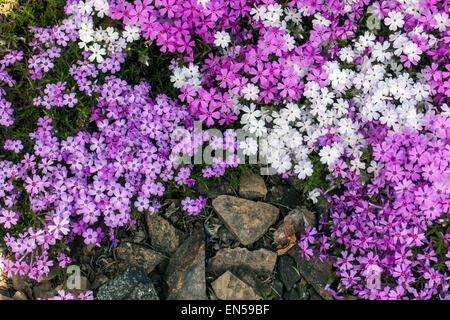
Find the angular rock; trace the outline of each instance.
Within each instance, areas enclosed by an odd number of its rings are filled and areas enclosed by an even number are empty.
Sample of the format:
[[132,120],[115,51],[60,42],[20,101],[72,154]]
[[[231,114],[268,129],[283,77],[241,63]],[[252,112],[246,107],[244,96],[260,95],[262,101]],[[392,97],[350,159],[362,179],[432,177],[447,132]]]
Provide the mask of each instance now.
[[265,197],[267,193],[267,189],[264,180],[260,175],[256,175],[242,174],[240,179],[239,190],[239,195],[244,198],[252,200]]
[[25,291],[28,286],[28,284],[25,276],[21,276],[16,274],[12,276],[12,287],[17,291]]
[[102,274],[101,274],[97,276],[96,276],[91,286],[92,289],[96,289],[102,285],[108,282],[109,280],[109,279],[106,275]]
[[151,249],[140,245],[129,242],[122,242],[116,249],[116,254],[117,258],[127,264],[133,265],[144,268],[147,274],[153,271],[155,267],[159,265],[165,258],[162,254]]
[[301,275],[309,284],[313,286],[315,290],[320,296],[326,300],[333,300],[331,293],[330,293],[324,289],[328,281],[328,279],[332,269],[332,262],[330,261],[321,262],[316,260],[317,254],[313,255],[309,261],[308,261],[300,256],[298,247],[293,247],[288,253],[298,264]]
[[258,272],[272,272],[275,266],[277,258],[277,254],[276,253],[262,248],[262,249],[251,251],[245,248],[234,248],[236,249],[225,248],[218,251],[214,257],[210,261],[207,270],[213,274],[219,274],[233,268],[240,267],[246,267]]
[[293,290],[286,291],[283,296],[284,300],[301,300],[301,297],[299,293],[296,289],[291,289]]
[[289,185],[279,184],[273,186],[269,189],[268,193],[265,199],[268,203],[281,204],[280,208],[283,214],[283,215],[294,208],[302,203],[303,199],[300,193]]
[[17,291],[12,298],[15,300],[28,300],[27,296],[25,295],[26,294],[20,291]]
[[7,296],[1,295],[0,293],[0,301],[8,301],[13,300],[13,299]]
[[218,299],[223,300],[258,300],[262,297],[255,293],[254,289],[234,275],[229,271],[228,271],[222,275],[211,284]]
[[277,279],[275,279],[272,284],[272,290],[271,295],[275,297],[273,298],[276,300],[278,300],[282,299],[284,291],[283,282]]
[[188,238],[177,250],[170,259],[166,271],[166,281],[168,288],[168,295],[167,299],[172,300],[207,300],[206,290],[205,269],[205,243],[203,234],[197,232]]
[[49,281],[42,281],[34,286],[33,291],[34,298],[47,299],[56,295],[57,291],[53,288],[51,282]]
[[256,202],[231,196],[222,195],[213,200],[212,203],[213,208],[222,219],[229,230],[234,234],[241,244],[246,245],[250,245],[261,237],[267,231],[269,227],[277,221],[279,214],[279,209],[272,205],[261,202]]
[[171,255],[176,252],[181,243],[186,239],[187,235],[170,224],[168,221],[161,217],[146,215],[147,228],[150,238],[151,244],[155,249],[167,254]]
[[233,194],[233,189],[229,181],[222,179],[221,181],[217,180],[213,180],[208,182],[207,188],[201,183],[197,183],[196,185],[196,189],[200,194],[205,196],[211,199],[213,199],[221,195],[229,194]]
[[160,300],[153,285],[149,278],[148,278],[144,269],[136,266],[129,266],[126,270],[109,282],[100,287],[97,295],[97,299],[102,300]]
[[301,279],[300,278],[299,274],[295,271],[293,267],[295,267],[295,263],[293,259],[287,256],[282,256],[279,260],[277,268],[278,273],[282,281],[285,286],[287,291],[288,291],[292,290],[297,281]]

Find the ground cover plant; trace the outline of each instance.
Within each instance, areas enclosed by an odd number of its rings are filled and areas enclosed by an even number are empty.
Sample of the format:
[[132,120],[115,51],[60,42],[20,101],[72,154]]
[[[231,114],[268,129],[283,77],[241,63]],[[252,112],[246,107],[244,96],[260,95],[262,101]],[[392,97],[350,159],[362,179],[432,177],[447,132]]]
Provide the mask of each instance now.
[[[162,199],[178,195],[186,215],[199,215],[207,200],[191,191],[194,184],[208,184],[209,179],[230,175],[258,163],[284,178],[297,177],[310,201],[326,203],[330,218],[321,220],[317,228],[306,228],[298,244],[300,254],[307,259],[336,259],[334,277],[327,288],[337,300],[347,293],[366,299],[448,299],[449,259],[447,227],[450,201],[450,116],[449,1],[425,0],[331,0],[256,1],[236,0],[84,0],[3,3],[0,56],[0,212],[1,266],[10,277],[17,274],[39,281],[54,267],[70,264],[70,248],[75,239],[101,247],[115,242],[118,229],[133,225],[139,216],[158,214]],[[196,155],[207,147],[213,156],[196,161]],[[61,291],[59,298],[76,298]],[[90,291],[77,297],[90,300]]]

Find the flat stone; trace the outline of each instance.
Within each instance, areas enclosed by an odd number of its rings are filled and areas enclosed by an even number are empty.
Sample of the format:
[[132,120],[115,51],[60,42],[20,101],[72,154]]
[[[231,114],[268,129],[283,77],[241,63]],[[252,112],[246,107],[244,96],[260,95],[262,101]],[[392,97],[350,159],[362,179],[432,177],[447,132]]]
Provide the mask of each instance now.
[[272,290],[271,295],[275,297],[274,298],[275,300],[279,300],[282,299],[284,291],[284,289],[283,282],[277,279],[275,279],[272,284]]
[[231,196],[222,195],[213,200],[212,203],[213,208],[222,219],[229,230],[234,234],[241,244],[246,245],[250,245],[264,235],[268,228],[277,221],[279,214],[279,209],[272,205],[261,202],[256,202]]
[[267,189],[264,180],[260,175],[256,175],[242,174],[240,179],[239,190],[239,195],[244,198],[249,199],[256,199],[265,197],[267,193]]
[[251,251],[245,248],[234,248],[236,249],[225,248],[218,251],[214,257],[210,261],[207,270],[213,274],[219,274],[233,268],[240,267],[246,267],[258,272],[272,272],[275,266],[277,258],[277,254],[276,253],[262,248],[262,249]]
[[13,299],[7,296],[1,295],[0,293],[0,301],[8,301],[13,300]]
[[20,291],[18,291],[13,295],[12,299],[17,300],[28,300],[27,296],[25,295],[26,294]]
[[160,300],[150,279],[148,278],[144,269],[136,266],[129,266],[126,270],[114,278],[114,279],[100,287],[97,295],[97,299],[102,300]]
[[333,300],[331,293],[325,290],[325,287],[332,269],[332,261],[326,261],[323,263],[318,260],[316,262],[316,254],[311,257],[309,261],[301,257],[299,253],[299,248],[296,246],[288,251],[288,255],[292,257],[298,264],[301,275],[309,284],[313,286],[315,290],[323,299],[328,300]]
[[272,203],[276,205],[281,204],[280,208],[283,215],[287,214],[291,210],[301,204],[304,198],[302,197],[301,193],[292,187],[288,185],[282,184],[278,184],[280,185],[275,185],[270,188],[267,195],[265,199],[268,203]]
[[200,194],[205,196],[211,199],[214,199],[220,195],[233,194],[233,189],[229,181],[225,180],[226,179],[217,180],[213,179],[215,180],[209,181],[206,187],[201,183],[196,183],[196,189]]
[[280,277],[283,283],[288,291],[292,290],[297,281],[300,280],[300,275],[294,270],[295,264],[294,260],[291,258],[287,256],[281,256],[278,263],[277,270]]
[[42,281],[34,286],[33,289],[33,294],[35,298],[46,299],[53,297],[57,294],[57,292],[52,286],[51,282],[49,281]]
[[207,300],[206,290],[205,269],[205,245],[204,236],[202,233],[196,232],[185,241],[172,256],[169,261],[166,271],[166,281],[168,288],[168,295],[167,299],[172,300]]
[[141,267],[145,270],[147,274],[153,271],[165,258],[162,254],[144,246],[143,246],[129,242],[122,242],[116,249],[116,255],[118,259],[128,264],[137,266]]
[[21,276],[16,274],[14,274],[12,278],[12,287],[17,291],[25,291],[28,286],[27,281],[25,276]]
[[218,299],[223,300],[258,300],[262,298],[255,293],[254,289],[234,275],[229,271],[228,271],[222,275],[211,284]]
[[147,228],[149,235],[151,244],[155,249],[160,251],[166,254],[171,255],[176,252],[176,251],[184,240],[186,239],[187,235],[183,232],[177,229],[168,222],[168,221],[161,217],[146,215]]

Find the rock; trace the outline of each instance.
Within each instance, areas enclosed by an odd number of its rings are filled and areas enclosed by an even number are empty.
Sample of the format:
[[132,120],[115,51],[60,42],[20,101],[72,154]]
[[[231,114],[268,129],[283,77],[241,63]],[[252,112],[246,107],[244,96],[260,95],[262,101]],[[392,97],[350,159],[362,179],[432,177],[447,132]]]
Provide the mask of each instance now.
[[219,250],[217,253],[210,261],[207,270],[213,274],[219,274],[234,267],[246,267],[258,272],[272,272],[275,266],[277,258],[277,253],[265,249],[261,249],[253,251],[250,251],[245,248],[239,248],[231,249],[228,248]]
[[288,238],[293,236],[301,230],[302,221],[302,217],[301,213],[298,209],[294,209],[284,218],[281,224],[273,234],[274,243],[278,245],[282,245],[283,246],[288,244],[289,240]]
[[202,183],[196,183],[196,189],[200,194],[205,196],[211,199],[215,199],[217,197],[221,195],[229,194],[233,194],[233,189],[229,181],[228,181],[224,179],[219,180],[214,180],[208,181],[207,189]]
[[57,291],[53,288],[51,282],[49,281],[42,281],[34,286],[33,289],[33,294],[36,299],[38,298],[43,299],[47,299],[56,295]]
[[101,275],[96,276],[91,286],[92,289],[96,289],[109,281],[109,279],[106,275],[102,274],[99,274]]
[[300,193],[293,188],[288,185],[281,184],[277,184],[270,188],[266,196],[265,201],[278,205],[281,204],[280,208],[283,214],[283,215],[287,213],[302,203],[303,199]]
[[271,225],[277,221],[279,214],[279,210],[275,206],[261,202],[256,202],[231,196],[222,195],[213,200],[212,203],[213,208],[222,219],[229,230],[234,234],[241,244],[245,245],[249,245],[256,241],[266,232]]
[[205,260],[205,243],[203,234],[199,232],[196,232],[185,241],[172,256],[169,261],[166,271],[166,281],[168,288],[168,295],[167,299],[172,300],[206,300]]
[[28,299],[25,293],[21,292],[22,291],[17,291],[12,298],[12,299],[17,300],[28,300]]
[[273,298],[276,300],[278,300],[282,299],[284,291],[283,282],[277,279],[273,281],[272,286],[272,290],[271,295],[275,297]]
[[223,300],[258,300],[262,297],[256,294],[252,287],[251,287],[231,273],[232,272],[228,271],[222,275],[211,284],[218,299]]
[[267,189],[264,180],[260,175],[256,175],[242,174],[240,180],[239,191],[239,195],[244,198],[249,199],[254,199],[261,198],[265,197],[267,193]]
[[170,224],[168,221],[161,217],[146,215],[147,228],[152,246],[156,249],[168,255],[171,255],[176,252],[181,243],[186,239],[187,235]]
[[310,300],[323,300],[323,298],[312,288],[310,288],[309,291],[310,296]]
[[301,300],[301,299],[300,295],[296,289],[291,289],[293,290],[286,291],[284,294],[284,300]]
[[299,179],[297,176],[290,176],[287,180],[288,184],[292,187],[298,191],[301,191],[303,189],[304,181]]
[[0,301],[8,301],[13,300],[13,299],[7,296],[1,295],[0,293]]
[[295,263],[293,259],[287,256],[282,256],[279,260],[277,270],[280,277],[283,283],[288,291],[292,290],[292,289],[297,281],[300,280],[300,277],[294,269],[295,265]]
[[245,267],[242,267],[229,270],[231,272],[237,277],[248,285],[251,286],[256,294],[262,296],[262,295],[269,296],[272,290],[271,286],[268,282],[264,282],[260,279],[267,279],[271,273],[263,272],[258,272],[258,273],[251,269]]
[[309,292],[306,286],[307,285],[305,281],[305,285],[304,283],[303,285],[301,280],[297,285],[297,291],[299,295],[301,301],[302,300],[309,300],[310,296]]
[[298,247],[294,247],[287,253],[298,263],[301,276],[311,285],[312,285],[317,292],[321,296],[326,300],[333,300],[331,293],[330,293],[324,289],[328,281],[328,279],[332,269],[332,262],[330,261],[321,262],[316,260],[317,255],[316,254],[311,257],[310,262],[300,256]]
[[28,286],[26,278],[23,276],[22,276],[15,274],[12,278],[12,287],[17,291],[25,291]]
[[100,287],[97,295],[97,299],[102,300],[160,300],[153,285],[149,278],[148,278],[144,269],[136,266],[129,266],[126,270],[109,282]]
[[155,267],[161,263],[165,258],[162,254],[151,249],[140,245],[129,242],[122,242],[116,249],[116,254],[119,260],[123,261],[127,264],[138,266],[144,268],[147,274],[153,271]]

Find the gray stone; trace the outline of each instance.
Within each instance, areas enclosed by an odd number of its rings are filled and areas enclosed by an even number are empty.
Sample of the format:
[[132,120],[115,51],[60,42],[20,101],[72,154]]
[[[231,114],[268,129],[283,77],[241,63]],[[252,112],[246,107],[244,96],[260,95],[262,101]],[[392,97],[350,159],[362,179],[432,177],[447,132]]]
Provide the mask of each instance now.
[[264,249],[262,249],[251,251],[245,248],[236,248],[234,249],[226,248],[220,250],[210,261],[207,270],[213,274],[219,274],[235,267],[246,267],[258,272],[272,272],[275,266],[277,258],[277,253]]
[[241,244],[246,245],[250,245],[264,235],[268,228],[277,221],[279,214],[279,209],[272,205],[261,202],[256,202],[231,196],[222,195],[212,201],[212,205],[214,209],[224,222],[228,229],[234,234]]
[[153,271],[165,258],[162,254],[144,246],[143,246],[129,242],[122,242],[116,249],[116,254],[118,259],[128,264],[138,266],[144,268],[147,274]]
[[160,300],[153,285],[150,279],[148,278],[144,269],[136,266],[129,266],[126,270],[109,282],[100,287],[97,295],[97,299],[102,300]]
[[275,300],[279,300],[282,299],[284,291],[284,289],[283,282],[277,279],[275,279],[272,284],[272,290],[271,295],[275,297],[274,298]]
[[331,293],[325,290],[325,287],[328,282],[328,279],[332,269],[332,261],[321,262],[317,260],[317,256],[316,252],[308,261],[304,258],[300,256],[298,247],[296,246],[289,250],[288,253],[299,265],[299,270],[301,275],[309,284],[313,286],[315,290],[320,296],[326,300],[333,300]]
[[17,291],[12,298],[15,300],[28,300],[27,296],[25,295],[26,294],[20,291]]
[[17,291],[25,291],[28,286],[27,282],[26,277],[15,274],[12,278],[12,287]]
[[229,271],[228,271],[222,275],[211,284],[218,299],[223,300],[258,300],[262,297],[255,293],[254,289],[234,275]]
[[265,197],[267,193],[267,189],[264,180],[260,175],[256,175],[242,174],[240,179],[239,190],[239,195],[244,198],[252,200]]
[[168,288],[168,295],[167,299],[172,300],[207,300],[206,290],[205,269],[205,245],[204,236],[202,233],[196,232],[183,243],[170,259],[166,271],[166,281]]
[[278,273],[283,283],[288,291],[292,290],[295,284],[300,278],[299,274],[294,270],[295,264],[294,260],[291,258],[287,256],[281,256],[278,263],[278,268],[277,266]]
[[146,215],[147,228],[149,235],[152,247],[168,255],[172,255],[186,238],[187,236],[185,233],[177,229],[168,222],[168,221],[161,217]]
[[0,293],[0,301],[8,301],[13,300],[13,299],[7,296],[1,295]]
[[211,199],[213,199],[221,195],[229,194],[233,194],[233,189],[229,181],[225,180],[226,179],[221,179],[221,181],[217,180],[215,180],[209,181],[207,187],[206,187],[201,183],[196,183],[196,189],[200,194],[205,196]]
[[43,299],[47,299],[56,295],[57,291],[53,288],[51,282],[47,280],[48,281],[43,281],[37,284],[33,287],[33,294],[36,299],[38,298]]

